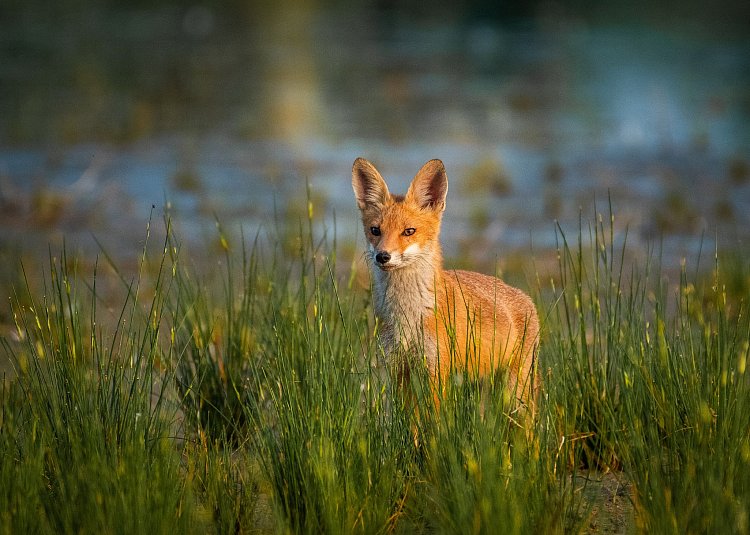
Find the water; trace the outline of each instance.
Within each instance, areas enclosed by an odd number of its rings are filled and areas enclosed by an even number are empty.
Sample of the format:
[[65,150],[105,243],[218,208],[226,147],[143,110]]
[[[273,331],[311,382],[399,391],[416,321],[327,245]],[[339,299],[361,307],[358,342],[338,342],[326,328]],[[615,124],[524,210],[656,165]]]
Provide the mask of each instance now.
[[512,255],[543,256],[556,245],[555,222],[575,235],[579,219],[607,209],[611,198],[620,234],[627,228],[634,257],[661,239],[665,264],[676,265],[702,248],[746,246],[750,231],[750,40],[745,37],[638,24],[618,25],[544,13],[511,22],[457,9],[414,20],[405,10],[292,2],[264,8],[173,7],[72,9],[3,19],[0,77],[0,195],[4,244],[71,242],[94,248],[92,235],[127,256],[139,249],[149,214],[168,208],[178,221],[182,238],[199,242],[212,234],[217,219],[232,232],[250,234],[279,220],[305,213],[306,182],[310,182],[317,215],[346,242],[360,233],[350,185],[350,166],[357,155],[373,160],[395,191],[403,191],[421,164],[435,156],[445,161],[451,186],[443,233],[447,256],[456,263],[485,266]]

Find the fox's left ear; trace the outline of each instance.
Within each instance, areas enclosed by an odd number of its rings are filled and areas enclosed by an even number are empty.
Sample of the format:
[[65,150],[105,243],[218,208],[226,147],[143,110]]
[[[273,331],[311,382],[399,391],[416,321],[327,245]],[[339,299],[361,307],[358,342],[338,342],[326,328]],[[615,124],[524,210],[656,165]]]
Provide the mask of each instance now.
[[445,168],[441,160],[437,159],[433,159],[424,164],[414,178],[406,194],[406,199],[415,203],[423,209],[441,212],[445,209],[447,192],[448,186]]

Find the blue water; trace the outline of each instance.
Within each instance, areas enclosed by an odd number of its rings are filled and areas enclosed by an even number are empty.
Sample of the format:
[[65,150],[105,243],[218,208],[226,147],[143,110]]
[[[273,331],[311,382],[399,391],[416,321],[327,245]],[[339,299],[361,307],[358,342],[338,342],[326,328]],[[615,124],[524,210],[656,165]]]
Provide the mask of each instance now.
[[[458,19],[411,22],[374,12],[372,26],[345,9],[278,9],[244,32],[223,32],[219,14],[203,10],[125,13],[121,32],[97,37],[113,50],[94,57],[90,73],[76,62],[74,81],[61,66],[60,85],[0,99],[11,126],[0,128],[0,194],[5,240],[60,240],[60,236],[90,244],[92,234],[130,250],[142,242],[146,219],[167,209],[178,220],[183,239],[199,241],[212,234],[217,217],[230,232],[252,234],[279,219],[305,212],[306,182],[311,183],[317,216],[343,240],[361,239],[349,180],[353,158],[363,155],[376,164],[395,191],[403,191],[418,168],[430,158],[442,158],[449,172],[450,189],[443,233],[447,257],[482,264],[514,252],[543,252],[555,246],[555,223],[575,234],[581,212],[587,218],[613,204],[619,233],[626,232],[635,251],[662,238],[668,262],[676,263],[700,249],[745,244],[750,236],[750,120],[750,40],[636,26],[592,25],[578,21],[549,25]],[[162,48],[153,48],[151,29],[167,20],[181,24]],[[135,74],[108,78],[107,61],[128,64]],[[182,80],[173,94],[157,97],[151,93],[169,87],[167,76]],[[12,77],[5,68],[4,79],[32,80],[17,61]],[[26,126],[11,106],[19,103],[31,112]],[[36,216],[46,201],[60,207],[47,218]],[[500,190],[484,187],[484,179],[505,184]],[[119,125],[139,125],[126,136]],[[142,44],[129,53],[123,43]],[[40,192],[55,200],[40,201]]]

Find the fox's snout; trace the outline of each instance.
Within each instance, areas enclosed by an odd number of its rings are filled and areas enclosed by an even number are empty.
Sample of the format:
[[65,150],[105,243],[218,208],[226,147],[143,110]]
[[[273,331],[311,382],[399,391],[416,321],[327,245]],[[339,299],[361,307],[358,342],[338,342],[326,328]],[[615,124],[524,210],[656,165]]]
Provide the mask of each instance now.
[[401,254],[395,251],[391,252],[386,249],[382,249],[373,247],[371,250],[371,257],[375,266],[385,271],[388,271],[395,268],[401,267],[403,259]]
[[390,253],[389,253],[385,251],[381,251],[376,253],[375,258],[376,262],[381,266],[386,264],[390,261],[391,257]]
[[412,265],[415,261],[424,256],[425,252],[418,244],[413,244],[402,250],[396,249],[378,248],[373,246],[370,250],[370,256],[373,261],[374,265],[384,271],[388,271],[405,267]]

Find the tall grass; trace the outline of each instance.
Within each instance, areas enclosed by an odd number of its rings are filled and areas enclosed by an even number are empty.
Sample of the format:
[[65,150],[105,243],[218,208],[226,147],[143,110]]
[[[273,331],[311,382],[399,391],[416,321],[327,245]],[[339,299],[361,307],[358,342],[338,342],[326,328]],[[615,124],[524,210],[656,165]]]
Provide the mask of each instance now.
[[16,381],[4,393],[0,441],[2,447],[3,529],[8,532],[136,532],[145,530],[162,533],[187,526],[186,517],[178,513],[186,497],[179,471],[179,459],[169,434],[169,416],[164,407],[163,382],[169,378],[157,368],[164,352],[159,343],[159,332],[167,286],[162,265],[156,274],[153,299],[144,307],[140,300],[140,277],[130,284],[112,331],[106,334],[99,322],[95,272],[90,290],[76,276],[77,265],[63,251],[58,258],[50,254],[49,273],[44,279],[42,296],[16,295],[14,313],[19,343],[2,342],[18,373]]
[[[201,293],[176,311],[177,337],[188,349],[177,370],[187,405],[208,415],[196,420],[197,432],[212,434],[211,440],[238,442],[243,449],[252,451],[263,475],[281,526],[293,532],[321,532],[384,531],[395,522],[394,511],[404,489],[404,454],[399,448],[409,432],[402,413],[394,419],[382,400],[386,386],[372,365],[375,351],[363,294],[352,290],[350,277],[342,288],[337,276],[336,254],[322,250],[325,242],[315,242],[311,228],[300,230],[301,245],[292,264],[282,258],[274,242],[270,253],[262,256],[258,239],[251,251],[244,250],[237,268],[225,237],[221,240],[226,252],[225,291],[213,300]],[[239,272],[238,286],[232,285],[235,269]],[[180,287],[191,286],[188,280],[180,280]],[[220,425],[205,425],[211,419]]]
[[602,218],[588,228],[589,241],[583,242],[584,228],[578,234],[578,247],[570,247],[562,231],[559,255],[560,288],[555,291],[556,303],[548,323],[547,352],[549,411],[562,443],[566,438],[581,444],[568,452],[573,464],[621,471],[622,477],[631,483],[636,526],[645,531],[684,533],[705,532],[747,532],[750,495],[750,383],[745,371],[750,331],[747,294],[727,295],[723,277],[750,280],[747,261],[731,274],[723,274],[717,254],[710,284],[690,279],[683,263],[678,283],[673,286],[651,262],[626,270],[625,248],[615,249],[613,215],[607,225]]
[[[75,261],[51,256],[42,296],[19,287],[13,301],[18,341],[3,340],[3,347],[14,363],[18,377],[3,384],[0,418],[0,529],[5,532],[254,532],[331,533],[582,532],[600,529],[608,516],[617,529],[654,532],[747,532],[750,497],[750,389],[745,371],[748,353],[747,297],[731,289],[748,287],[750,267],[738,256],[727,273],[718,254],[709,278],[684,272],[672,285],[654,262],[630,268],[625,237],[616,235],[612,219],[601,218],[576,230],[572,244],[560,228],[557,272],[533,288],[544,326],[540,358],[543,389],[537,419],[530,430],[517,428],[502,381],[479,382],[457,375],[448,381],[436,405],[425,371],[413,374],[407,395],[396,386],[378,343],[367,290],[357,287],[357,266],[343,267],[331,239],[319,235],[311,216],[297,228],[295,246],[273,234],[232,241],[219,226],[217,270],[198,274],[168,225],[161,256],[141,259],[141,273],[130,282],[123,273],[122,305],[114,316],[101,310],[96,271],[88,281],[77,274]],[[601,482],[617,481],[616,493]]]

